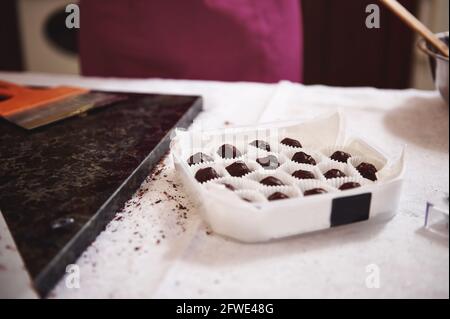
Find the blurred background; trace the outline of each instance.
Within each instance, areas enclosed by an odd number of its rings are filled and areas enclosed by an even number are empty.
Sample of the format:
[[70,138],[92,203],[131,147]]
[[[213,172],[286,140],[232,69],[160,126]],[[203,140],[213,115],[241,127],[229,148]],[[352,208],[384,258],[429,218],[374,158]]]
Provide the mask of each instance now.
[[[340,86],[372,86],[382,88],[408,88],[433,89],[433,84],[425,56],[416,49],[415,44],[418,38],[392,14],[381,6],[381,29],[368,29],[364,27],[366,16],[365,9],[368,4],[378,2],[374,0],[303,0],[301,4],[302,8],[304,42],[303,81],[307,84],[322,84]],[[2,0],[0,15],[0,35],[3,40],[0,52],[0,71],[19,71],[80,74],[76,29],[62,28],[66,17],[65,6],[76,1],[58,0]],[[402,3],[434,32],[449,30],[448,22],[449,0],[403,0]]]

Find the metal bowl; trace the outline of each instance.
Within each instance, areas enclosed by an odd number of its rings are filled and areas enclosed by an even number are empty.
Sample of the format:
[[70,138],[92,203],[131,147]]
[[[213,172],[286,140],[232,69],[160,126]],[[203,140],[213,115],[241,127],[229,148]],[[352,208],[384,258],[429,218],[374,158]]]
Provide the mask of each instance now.
[[[445,57],[438,53],[437,54],[436,50],[423,38],[419,40],[418,45],[419,49],[428,55],[433,79],[436,87],[439,91],[444,100],[449,104],[449,58]],[[436,33],[439,38],[447,44],[448,47],[449,43],[449,32]]]

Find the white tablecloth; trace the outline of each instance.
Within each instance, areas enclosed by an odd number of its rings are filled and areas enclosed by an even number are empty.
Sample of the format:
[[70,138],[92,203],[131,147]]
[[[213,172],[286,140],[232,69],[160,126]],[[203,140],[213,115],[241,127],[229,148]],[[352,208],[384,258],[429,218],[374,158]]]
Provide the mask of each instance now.
[[[63,278],[49,296],[59,298],[99,297],[112,298],[128,297],[145,298],[169,297],[196,298],[286,297],[291,298],[314,297],[338,298],[353,297],[428,297],[449,298],[449,259],[448,238],[422,229],[426,199],[448,191],[449,167],[448,108],[440,99],[437,93],[413,90],[380,90],[372,88],[336,88],[321,86],[306,86],[284,82],[278,84],[232,83],[200,81],[104,79],[32,74],[0,73],[0,79],[29,84],[70,84],[108,90],[189,94],[201,94],[205,99],[204,111],[193,125],[211,128],[234,125],[245,125],[282,119],[308,118],[340,107],[345,117],[349,130],[363,136],[393,156],[398,156],[402,146],[407,144],[407,172],[400,208],[396,217],[386,223],[349,225],[326,231],[260,244],[244,244],[213,234],[201,220],[195,207],[191,204],[177,178],[170,157],[164,160],[159,175],[148,179],[126,206],[76,262],[80,270],[80,288],[69,289]],[[375,268],[379,276],[379,288],[374,288],[366,283]],[[0,270],[0,281],[5,280],[13,270],[3,266]],[[5,251],[3,235],[0,239],[0,256],[11,254],[11,250]],[[25,295],[30,291],[26,284],[22,290],[15,289]]]

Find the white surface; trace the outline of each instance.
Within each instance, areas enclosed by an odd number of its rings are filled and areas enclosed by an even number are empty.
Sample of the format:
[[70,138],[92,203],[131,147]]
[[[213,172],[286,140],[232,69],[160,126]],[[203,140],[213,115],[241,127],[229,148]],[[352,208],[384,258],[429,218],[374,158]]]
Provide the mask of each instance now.
[[[244,244],[212,234],[206,228],[180,186],[173,188],[173,183],[178,184],[170,158],[165,160],[162,173],[145,182],[126,207],[78,260],[81,276],[81,289],[68,289],[62,280],[50,297],[65,298],[94,297],[190,297],[289,297],[377,297],[449,297],[449,260],[448,237],[435,236],[422,228],[426,199],[437,192],[448,192],[448,109],[435,92],[384,90],[365,88],[334,88],[319,86],[308,87],[284,82],[278,85],[208,82],[197,81],[90,79],[0,73],[2,79],[32,84],[75,84],[107,89],[205,95],[205,110],[195,123],[210,128],[225,126],[229,123],[242,125],[277,119],[305,118],[340,107],[348,120],[347,126],[393,155],[403,144],[408,144],[406,166],[405,186],[398,214],[391,222],[372,225],[349,225],[330,230],[262,244]],[[379,288],[367,288],[366,278],[374,274],[373,263],[379,271]],[[5,246],[0,238],[0,253]]]

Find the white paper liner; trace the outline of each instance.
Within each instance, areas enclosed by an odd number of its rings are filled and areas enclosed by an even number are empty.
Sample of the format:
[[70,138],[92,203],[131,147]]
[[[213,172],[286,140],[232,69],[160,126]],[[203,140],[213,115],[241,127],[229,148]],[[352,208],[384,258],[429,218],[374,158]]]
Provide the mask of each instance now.
[[[260,153],[259,152],[259,151],[264,152],[272,152],[276,153],[280,152],[280,147],[278,142],[276,130],[271,131],[276,133],[272,136],[268,135],[270,136],[265,135],[254,139],[249,141],[248,146],[248,152],[252,152],[251,151]],[[270,151],[254,146],[249,143],[251,143],[256,140],[259,140],[268,143],[270,147]]]
[[337,169],[343,172],[346,176],[337,178],[327,179],[323,176],[325,180],[340,179],[347,177],[362,177],[358,173],[354,171],[350,165],[341,162],[335,161],[330,161],[325,161],[319,164],[318,167],[322,175],[323,175],[328,171],[332,169]]
[[364,162],[369,163],[375,166],[377,170],[375,174],[378,180],[374,182],[376,182],[382,180],[382,174],[381,176],[377,173],[380,171],[386,166],[384,162],[375,158],[371,157],[364,156],[360,156],[358,157],[353,157],[349,159],[348,163],[352,170],[354,170],[355,174],[356,174],[362,178],[364,178],[362,176],[356,168],[360,163]]
[[359,138],[351,138],[344,144],[346,145],[350,148],[359,152],[360,156],[371,158],[375,159],[377,163],[379,163],[380,167],[380,171],[384,165],[385,166],[386,165],[388,161],[385,155],[375,147],[369,144],[363,140]]
[[[293,186],[276,186],[274,187],[266,187],[259,190],[259,191],[266,199],[273,194],[277,192],[279,192],[283,193],[288,196],[289,196],[289,199],[294,198],[299,198],[304,196],[302,194],[297,187]],[[273,200],[275,201],[269,201],[271,202],[275,202],[279,200]]]
[[[261,152],[252,150],[249,147],[249,150],[247,154],[248,158],[249,161],[253,161],[258,165],[258,169],[273,171],[280,168],[283,164],[287,162],[288,160],[283,154],[272,152],[262,151],[261,149]],[[268,156],[268,155],[272,155],[276,157],[278,159],[279,167],[274,169],[268,168],[262,166],[258,163],[255,161],[259,158],[262,158]]]
[[[304,197],[303,193],[308,190],[310,190],[316,188],[322,188],[328,192],[326,193],[333,193],[338,192],[338,190],[325,181],[319,180],[313,180],[309,179],[311,180],[301,180],[297,185],[297,186]],[[316,196],[314,195],[309,195],[312,196]],[[319,195],[321,194],[316,194]],[[308,197],[310,196],[305,196]]]
[[366,185],[369,185],[373,183],[372,181],[359,177],[352,176],[352,177],[337,178],[333,179],[326,180],[326,183],[339,191],[347,191],[345,190],[339,190],[339,187],[344,184],[350,182],[355,182],[359,183],[362,187]]
[[[216,162],[217,161],[230,159],[233,160],[245,160],[248,148],[248,145],[247,145],[241,141],[237,141],[233,142],[225,142],[221,144],[213,145],[208,148],[208,154],[212,154]],[[224,158],[220,156],[218,152],[220,147],[225,144],[228,144],[233,146],[236,147],[239,151],[241,155],[234,158]]]
[[[322,162],[323,162],[325,158],[324,157],[321,153],[312,149],[309,149],[303,148],[301,149],[294,149],[284,150],[282,153],[288,160],[292,162],[297,163],[298,162],[292,161],[292,159],[293,155],[298,152],[303,152],[313,157],[313,158],[316,162],[316,165],[318,165]],[[300,164],[305,164],[303,163],[298,163]]]
[[246,178],[235,177],[229,176],[231,177],[226,177],[214,180],[215,184],[228,184],[234,187],[237,192],[237,190],[248,189],[255,190],[255,191],[259,189],[259,183],[256,182],[252,180],[250,180]]
[[[259,185],[258,189],[267,188],[281,187],[286,186],[292,186],[294,183],[293,178],[284,172],[277,169],[278,170],[259,170],[253,173],[247,175],[246,178],[257,183]],[[270,176],[272,176],[282,181],[284,185],[282,186],[271,186],[265,185],[260,183],[261,180]]]
[[251,145],[248,145],[247,152],[247,154],[246,152],[248,158],[255,159],[259,157],[263,157],[270,153],[275,154],[279,154],[276,152],[271,151],[269,152],[260,148],[255,147]]
[[290,161],[286,163],[285,163],[281,169],[285,172],[292,177],[293,181],[296,182],[302,180],[292,176],[292,172],[293,173],[298,170],[303,170],[312,172],[315,176],[315,179],[320,180],[325,180],[325,179],[318,167],[315,165],[303,164],[291,161]]
[[[190,157],[198,153],[202,153],[209,156],[213,159],[212,161],[208,161],[202,162],[205,163],[211,163],[215,161],[215,156],[208,151],[210,150],[200,149],[195,149],[184,159],[187,164],[188,165],[190,166],[197,165],[199,164],[195,164],[189,165],[188,161]],[[202,163],[198,163],[201,164],[203,164]]]
[[247,144],[252,141],[247,141],[255,136],[256,136],[255,130],[251,130],[247,129],[243,133],[240,128],[226,128],[221,130],[209,131],[195,131],[193,134],[197,135],[200,142],[195,146],[205,149],[211,149],[211,153],[215,154],[218,147],[224,144],[229,144],[234,146],[238,148],[242,153],[247,148]]
[[240,190],[236,191],[236,194],[244,200],[245,199],[251,200],[250,201],[249,203],[258,203],[267,202],[267,200],[263,195],[263,194],[258,191],[254,190],[246,189],[242,189],[244,190]]
[[289,152],[292,151],[296,152],[301,151],[304,149],[303,147],[301,148],[294,147],[279,143],[279,152],[284,154]]
[[[202,169],[207,167],[211,167],[217,172],[220,177],[212,179],[201,184],[209,183],[210,182],[215,181],[221,178],[230,176],[228,172],[226,170],[221,163],[213,162],[209,162],[207,163],[203,163],[197,164],[190,166],[188,166],[191,173],[195,180],[195,175],[199,169]],[[200,182],[196,180],[196,181],[200,183]]]
[[278,135],[278,128],[271,125],[264,128],[263,127],[255,128],[243,127],[230,128],[219,130],[214,138],[214,143],[209,145],[221,145],[226,143],[247,148],[251,142],[257,140],[261,140],[267,142],[271,147],[271,151],[277,152],[277,147],[276,145],[278,141],[277,137]]

